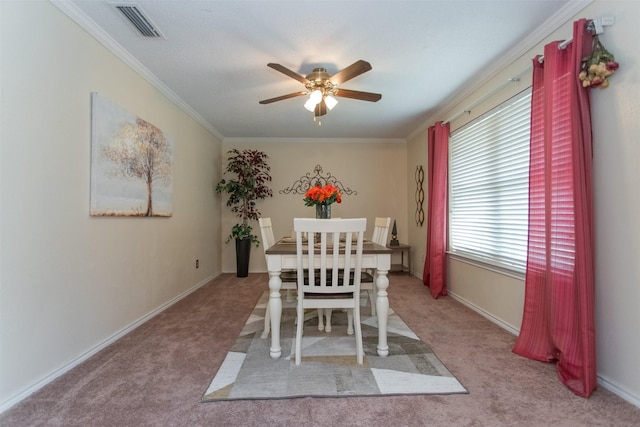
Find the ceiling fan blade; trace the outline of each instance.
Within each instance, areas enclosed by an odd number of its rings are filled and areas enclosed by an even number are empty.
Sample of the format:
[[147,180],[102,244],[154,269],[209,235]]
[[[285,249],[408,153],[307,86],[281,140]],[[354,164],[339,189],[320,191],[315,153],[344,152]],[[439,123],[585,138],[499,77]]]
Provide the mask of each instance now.
[[258,102],[261,104],[267,104],[287,99],[299,96],[303,96],[307,92],[295,92],[293,93],[292,93],[276,97],[260,101]]
[[314,114],[316,117],[326,115],[327,113],[327,108],[323,98],[323,100],[321,102],[316,105]]
[[300,75],[293,71],[279,64],[275,63],[268,63],[267,66],[284,74],[304,84],[308,83],[308,81],[305,77]]
[[362,60],[358,60],[358,61],[338,72],[331,77],[330,80],[334,85],[339,85],[351,79],[372,69],[371,65],[366,61]]
[[368,101],[372,102],[376,102],[381,99],[382,95],[380,94],[367,92],[357,91],[337,88],[334,93],[335,96],[354,99]]

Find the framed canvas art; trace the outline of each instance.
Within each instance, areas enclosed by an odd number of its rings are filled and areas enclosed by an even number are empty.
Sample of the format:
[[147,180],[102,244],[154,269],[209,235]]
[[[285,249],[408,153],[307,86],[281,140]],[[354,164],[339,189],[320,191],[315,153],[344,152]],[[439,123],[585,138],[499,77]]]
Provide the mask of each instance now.
[[91,216],[162,217],[172,217],[173,145],[173,139],[156,126],[130,113],[98,93],[92,93],[91,162]]

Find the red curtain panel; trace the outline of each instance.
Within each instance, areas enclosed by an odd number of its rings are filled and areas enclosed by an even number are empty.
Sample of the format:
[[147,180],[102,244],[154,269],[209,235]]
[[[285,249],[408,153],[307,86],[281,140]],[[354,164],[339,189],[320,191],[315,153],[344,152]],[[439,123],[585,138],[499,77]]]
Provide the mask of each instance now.
[[446,295],[446,259],[447,237],[447,203],[448,181],[448,151],[449,127],[448,123],[437,122],[434,126],[429,127],[428,132],[428,210],[426,256],[423,274],[423,283],[430,288],[431,295],[435,298]]
[[594,243],[592,189],[592,142],[589,88],[583,88],[578,78],[582,58],[590,54],[593,37],[587,29],[588,21],[583,19],[574,23],[572,43],[564,49],[559,49],[559,41],[545,45],[543,61],[533,59],[533,75],[530,154],[528,256],[527,261],[524,310],[521,330],[513,351],[525,357],[546,362],[555,362],[559,379],[578,396],[588,397],[597,387],[596,370],[594,307]]

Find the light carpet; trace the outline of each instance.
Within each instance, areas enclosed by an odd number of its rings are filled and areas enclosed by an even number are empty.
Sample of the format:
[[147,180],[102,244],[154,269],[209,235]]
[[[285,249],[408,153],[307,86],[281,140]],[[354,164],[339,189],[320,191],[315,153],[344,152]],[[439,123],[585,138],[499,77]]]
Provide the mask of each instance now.
[[339,309],[333,311],[331,332],[318,331],[316,311],[309,312],[305,322],[301,365],[295,366],[295,301],[287,301],[284,297],[281,327],[282,356],[276,361],[269,356],[270,338],[262,338],[265,313],[268,301],[268,292],[264,292],[202,398],[203,402],[224,400],[293,398],[311,396],[320,397],[369,396],[419,394],[443,394],[468,393],[465,389],[440,361],[427,344],[420,340],[393,310],[389,308],[388,335],[389,356],[380,358],[377,354],[377,318],[371,316],[367,298],[363,292],[361,318],[365,356],[363,365],[357,365],[355,353],[355,336],[346,334],[347,324],[347,314]]

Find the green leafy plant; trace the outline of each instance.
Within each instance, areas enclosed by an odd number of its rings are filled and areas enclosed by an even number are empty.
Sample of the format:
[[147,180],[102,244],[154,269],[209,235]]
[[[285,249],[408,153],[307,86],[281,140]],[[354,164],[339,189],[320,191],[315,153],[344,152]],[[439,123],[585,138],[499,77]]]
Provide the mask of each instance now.
[[234,238],[239,239],[249,239],[258,247],[260,242],[249,223],[250,220],[257,220],[261,215],[256,205],[256,201],[272,196],[272,191],[267,184],[272,180],[270,173],[270,167],[267,162],[268,156],[263,152],[255,150],[241,150],[233,149],[228,152],[228,164],[223,174],[233,174],[233,178],[221,179],[215,189],[218,194],[225,193],[229,196],[226,204],[235,215],[242,219],[242,223],[233,225],[227,242]]

